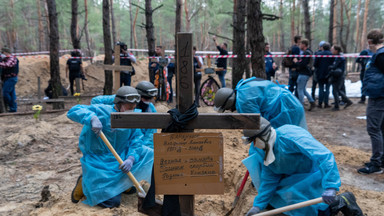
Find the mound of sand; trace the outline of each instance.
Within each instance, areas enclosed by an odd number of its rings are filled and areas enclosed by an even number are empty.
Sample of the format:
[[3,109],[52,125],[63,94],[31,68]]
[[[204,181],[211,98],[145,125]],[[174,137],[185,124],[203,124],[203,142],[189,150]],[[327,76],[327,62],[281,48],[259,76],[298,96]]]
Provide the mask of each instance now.
[[[34,58],[28,57],[23,57],[19,58],[19,78],[16,87],[16,93],[18,97],[23,97],[30,98],[38,95],[38,76],[41,80],[41,94],[44,95],[44,89],[48,86],[48,82],[50,78],[49,61],[49,56],[45,55],[41,55]],[[85,70],[85,75],[88,80],[83,82],[84,86],[83,94],[86,95],[102,94],[105,80],[104,71],[100,66],[100,64],[92,64],[89,60],[83,61],[83,66]],[[137,63],[133,64],[136,71],[136,75],[132,77],[132,85],[134,86],[139,82],[143,80],[148,80],[148,58],[137,58],[139,59]],[[65,58],[60,58],[60,75],[63,86],[68,89],[69,87],[69,80],[65,74],[65,70],[67,59],[71,56],[67,55],[64,55]],[[95,57],[94,62],[102,63],[104,56],[103,55]]]

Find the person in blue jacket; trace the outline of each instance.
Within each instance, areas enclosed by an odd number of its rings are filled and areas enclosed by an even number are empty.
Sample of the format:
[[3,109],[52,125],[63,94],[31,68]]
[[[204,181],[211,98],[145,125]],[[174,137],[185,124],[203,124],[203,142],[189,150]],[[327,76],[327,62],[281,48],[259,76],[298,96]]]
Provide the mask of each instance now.
[[[340,196],[335,195],[341,185],[340,177],[335,159],[332,153],[312,136],[308,131],[300,127],[288,124],[280,127],[275,130],[267,120],[261,117],[260,129],[256,130],[244,130],[244,143],[254,145],[261,154],[255,154],[244,160],[243,162],[246,166],[258,191],[258,195],[254,198],[253,207],[248,211],[247,216],[256,214],[270,205],[274,208],[278,208],[317,198],[321,196],[324,203],[322,203],[286,212],[283,214],[292,215],[334,215],[340,210],[346,215],[363,215],[355,200],[353,194],[349,192],[345,193]],[[254,166],[262,163],[261,170]]]
[[[275,73],[277,69],[278,69],[276,64],[273,58],[271,57],[266,57],[264,58],[265,62],[265,68],[266,72],[267,80],[271,80],[272,77],[275,77]],[[265,55],[272,55],[272,53],[270,51],[270,47],[269,43],[265,43]]]
[[[89,105],[77,105],[73,107],[67,112],[67,118],[84,125],[79,138],[79,147],[83,154],[81,161],[83,175],[79,177],[76,185],[72,193],[72,201],[76,203],[84,196],[87,198],[82,202],[88,205],[93,206],[97,205],[106,208],[116,207],[120,205],[121,197],[122,192],[126,191],[131,188],[133,184],[126,174],[130,171],[135,176],[138,181],[144,180],[150,183],[151,171],[153,164],[153,150],[142,145],[142,134],[140,129],[111,129],[111,112],[132,112],[137,104],[140,100],[140,96],[135,88],[128,86],[122,86],[117,92],[114,101],[114,105],[99,104]],[[118,162],[99,136],[101,130],[124,162],[119,166]]]
[[369,162],[365,163],[365,167],[358,169],[358,172],[362,174],[378,174],[383,172],[381,167],[384,167],[384,34],[378,29],[372,29],[367,36],[367,40],[371,49],[375,53],[367,64],[363,82],[363,94],[369,97],[366,113],[367,119],[367,131],[371,139],[372,151],[372,155]]
[[[239,81],[235,90],[228,88],[220,88],[216,94],[214,101],[215,110],[219,112],[223,112],[227,110],[235,111],[236,110],[240,113],[260,113],[265,118],[270,121],[273,127],[277,128],[283,125],[288,124],[297,125],[307,130],[304,108],[297,98],[289,91],[280,87],[273,82],[253,77],[248,79]],[[253,154],[256,150],[252,145],[248,154]]]
[[[140,101],[137,105],[135,111],[138,112],[157,112],[155,107],[151,101],[152,101],[155,96],[157,96],[158,89],[150,82],[146,81],[142,81],[137,84],[136,89],[140,95],[141,96],[141,100]],[[144,136],[143,141],[143,145],[147,146],[153,149],[153,135],[158,130],[154,129],[143,129],[140,129],[142,132]],[[102,104],[113,105],[113,102],[115,98],[115,95],[103,95],[101,96],[97,96],[93,98],[92,97],[91,104]]]

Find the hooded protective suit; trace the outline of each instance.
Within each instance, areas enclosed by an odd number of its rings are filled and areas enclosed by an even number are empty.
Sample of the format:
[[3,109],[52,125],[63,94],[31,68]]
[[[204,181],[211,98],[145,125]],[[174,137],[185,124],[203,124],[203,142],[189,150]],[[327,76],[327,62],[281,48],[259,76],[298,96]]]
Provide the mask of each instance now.
[[111,129],[110,116],[112,112],[118,112],[110,105],[105,105],[100,104],[96,105],[77,105],[70,109],[67,115],[68,118],[84,125],[79,138],[79,147],[84,156],[80,159],[82,165],[83,177],[82,185],[84,194],[87,198],[83,203],[93,206],[118,195],[129,188],[133,186],[133,184],[126,174],[119,169],[119,164],[113,155],[103,142],[101,138],[92,131],[91,120],[92,116],[97,116],[103,126],[103,132],[123,161],[132,156],[136,159],[131,170],[131,171],[138,181],[144,180],[150,182],[153,163],[153,150],[147,147],[143,146],[141,141],[143,136],[140,129]]
[[[153,134],[157,132],[157,130],[155,129],[147,129],[144,128],[140,129],[144,136],[142,141],[143,145],[147,146],[153,149],[154,148],[153,139]],[[97,96],[93,98],[92,97],[91,103],[92,105],[97,104],[114,105],[113,100],[114,102],[115,96],[116,95],[105,95],[101,96]],[[146,112],[157,112],[155,106],[151,103],[150,103]],[[136,113],[136,108],[135,111]]]
[[[236,87],[236,110],[240,113],[260,113],[262,117],[268,120],[273,128],[277,128],[283,125],[288,124],[296,125],[301,127],[307,129],[304,109],[302,105],[294,95],[289,91],[283,88],[282,88],[270,81],[257,79],[259,78],[252,77],[248,79],[239,81]],[[256,151],[252,144],[249,151],[250,156]]]
[[[257,153],[243,160],[243,163],[247,168],[258,193],[254,200],[253,206],[263,209],[269,204],[276,208],[301,202],[320,197],[323,191],[328,188],[335,188],[337,191],[341,184],[340,178],[334,156],[327,148],[320,143],[306,130],[300,127],[292,125],[285,125],[276,129],[276,140],[273,148],[273,152],[275,156],[275,161],[268,166],[263,166],[264,151],[257,149]],[[287,212],[284,214],[291,215],[317,215],[319,210],[324,210],[329,206],[323,203]]]

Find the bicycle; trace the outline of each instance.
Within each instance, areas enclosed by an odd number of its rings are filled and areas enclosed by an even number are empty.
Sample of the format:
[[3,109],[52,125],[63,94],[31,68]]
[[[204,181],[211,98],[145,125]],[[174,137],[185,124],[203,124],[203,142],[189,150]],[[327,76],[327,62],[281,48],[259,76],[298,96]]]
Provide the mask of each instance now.
[[[214,104],[214,99],[217,91],[221,88],[217,81],[215,80],[213,76],[209,75],[208,75],[208,79],[205,80],[202,84],[200,88],[200,96],[202,101],[208,106],[213,106]],[[208,55],[207,62],[208,68],[204,68],[203,70],[205,74],[212,74],[216,73],[216,71],[221,71],[224,69],[222,68],[212,68],[211,65],[211,60],[210,55]]]

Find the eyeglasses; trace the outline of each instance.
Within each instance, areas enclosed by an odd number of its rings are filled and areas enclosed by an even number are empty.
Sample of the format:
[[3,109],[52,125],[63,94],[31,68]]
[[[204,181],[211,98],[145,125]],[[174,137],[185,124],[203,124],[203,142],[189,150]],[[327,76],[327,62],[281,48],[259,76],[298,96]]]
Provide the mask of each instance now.
[[129,95],[119,96],[121,95],[117,95],[115,96],[121,99],[125,100],[130,103],[139,103],[141,98],[139,94],[127,94]]

